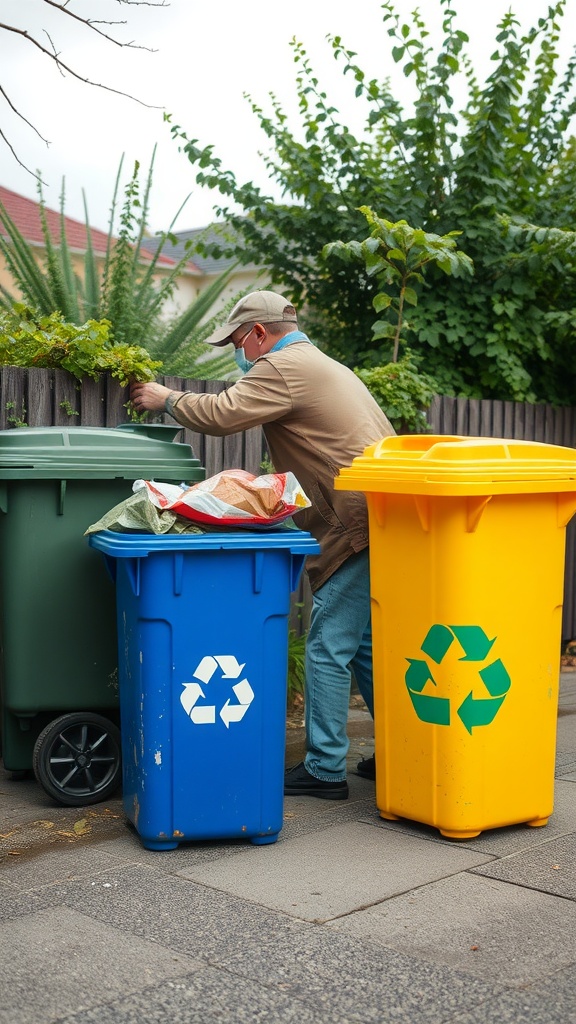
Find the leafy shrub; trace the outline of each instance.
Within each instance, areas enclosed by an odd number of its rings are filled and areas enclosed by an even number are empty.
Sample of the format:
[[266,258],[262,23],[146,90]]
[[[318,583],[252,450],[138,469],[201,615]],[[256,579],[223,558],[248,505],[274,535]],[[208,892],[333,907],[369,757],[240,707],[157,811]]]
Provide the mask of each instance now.
[[152,381],[161,364],[152,360],[146,349],[135,345],[110,343],[110,322],[91,320],[80,326],[66,322],[59,312],[42,315],[19,302],[10,310],[0,310],[0,365],[28,367],[61,368],[68,371],[80,381],[85,377],[97,378],[99,374],[109,372],[124,388],[131,380]]
[[[379,287],[360,262],[322,262],[322,247],[337,239],[362,241],[366,233],[360,209],[365,205],[390,222],[404,220],[440,237],[461,230],[462,247],[474,262],[475,276],[447,276],[434,265],[423,284],[417,282],[418,306],[410,309],[413,332],[410,343],[422,369],[437,378],[442,393],[509,400],[572,404],[576,387],[576,365],[573,354],[576,331],[576,258],[565,247],[560,258],[553,230],[573,229],[576,218],[576,143],[573,138],[576,86],[576,61],[572,55],[561,69],[558,43],[570,5],[564,0],[541,5],[542,16],[524,33],[511,10],[495,25],[491,72],[483,85],[475,75],[466,34],[458,28],[455,0],[438,0],[417,6],[405,21],[391,0],[382,3],[382,77],[372,78],[339,35],[328,35],[329,46],[358,101],[358,129],[342,117],[317,75],[302,44],[293,39],[297,111],[294,118],[272,97],[267,109],[248,100],[263,134],[263,162],[282,201],[275,201],[268,183],[263,188],[237,177],[215,151],[174,124],[172,135],[195,169],[197,184],[220,193],[218,212],[237,241],[219,247],[245,264],[266,265],[273,281],[302,311],[301,324],[326,352],[352,367],[377,365],[387,359],[388,338],[373,335],[373,298]],[[437,48],[418,8],[439,15],[443,29]],[[388,74],[391,60],[401,67],[408,84],[393,89]],[[521,231],[506,230],[505,220]]]
[[438,393],[438,385],[432,377],[419,372],[411,352],[407,352],[397,363],[390,363],[370,369],[355,369],[356,375],[361,379],[389,419],[396,430],[400,432],[424,432],[429,430],[424,411],[430,404],[434,395]]

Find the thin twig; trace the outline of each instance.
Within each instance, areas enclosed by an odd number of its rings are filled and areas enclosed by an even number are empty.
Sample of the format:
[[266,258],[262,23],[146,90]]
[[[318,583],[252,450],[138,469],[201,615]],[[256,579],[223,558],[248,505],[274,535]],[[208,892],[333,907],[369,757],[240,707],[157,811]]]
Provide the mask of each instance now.
[[39,175],[31,170],[18,156],[14,148],[7,137],[4,132],[0,128],[0,136],[13,155],[16,161],[23,169],[37,180],[43,184],[46,184]]
[[126,97],[149,109],[163,109],[162,107],[146,103],[130,94],[82,76],[75,71],[60,59],[56,51],[52,52],[44,47],[32,36],[26,30],[0,23],[0,28],[20,35],[33,44],[43,53],[56,63],[58,67],[63,69],[69,73],[72,77],[89,85],[101,88],[112,93]]
[[[147,50],[150,52],[158,52],[148,47],[139,46],[132,42],[123,43],[97,27],[99,25],[107,25],[111,26],[126,25],[126,21],[105,20],[85,18],[68,9],[67,3],[64,4],[58,3],[54,0],[42,0],[47,4],[52,7],[71,17],[75,20],[85,25],[93,31],[107,40],[121,47]],[[145,4],[140,0],[116,0],[120,3],[124,2],[131,6],[140,6],[165,7],[170,5],[163,2],[159,3],[149,2]]]
[[17,109],[12,102],[1,85],[0,86],[0,93],[6,101],[15,114],[29,126],[48,147],[50,145],[49,141],[45,139],[35,126]]

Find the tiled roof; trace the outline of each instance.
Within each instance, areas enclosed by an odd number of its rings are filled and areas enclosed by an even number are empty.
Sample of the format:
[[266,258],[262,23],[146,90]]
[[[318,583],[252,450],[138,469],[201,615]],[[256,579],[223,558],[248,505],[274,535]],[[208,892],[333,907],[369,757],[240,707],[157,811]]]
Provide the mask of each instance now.
[[[224,247],[230,239],[231,230],[228,226],[216,224],[201,228],[171,233],[178,239],[177,244],[171,244],[168,239],[165,244],[165,251],[177,260],[181,258],[188,252],[193,254],[194,262],[204,274],[219,274],[233,265],[236,261],[234,257],[216,257],[198,253],[195,248],[197,242],[217,243]],[[143,240],[143,246],[153,252],[156,248],[159,240],[155,238],[148,238]],[[254,264],[245,264],[241,269],[261,269]],[[186,242],[190,243],[187,248]]]
[[[44,246],[39,204],[1,186],[0,187],[0,201],[22,235],[29,243]],[[67,243],[71,250],[85,252],[87,245],[86,225],[65,215],[64,220]],[[60,240],[60,213],[45,207],[46,220],[50,234],[56,245]],[[107,249],[108,239],[107,233],[90,227],[90,234],[94,253],[104,255]],[[175,254],[167,255],[163,252],[158,260],[158,265],[168,268],[175,265],[178,259]],[[142,244],[142,255],[144,259],[150,259],[150,253],[155,248]],[[199,266],[190,259],[186,267],[188,272],[199,273]],[[4,234],[1,224],[0,233]]]

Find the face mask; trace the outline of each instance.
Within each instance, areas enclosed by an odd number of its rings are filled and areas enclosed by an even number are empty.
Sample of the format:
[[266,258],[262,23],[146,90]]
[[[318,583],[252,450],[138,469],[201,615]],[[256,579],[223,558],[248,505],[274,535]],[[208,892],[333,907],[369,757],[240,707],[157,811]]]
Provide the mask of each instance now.
[[236,363],[243,374],[247,373],[255,364],[255,363],[246,359],[243,347],[234,350],[234,356]]

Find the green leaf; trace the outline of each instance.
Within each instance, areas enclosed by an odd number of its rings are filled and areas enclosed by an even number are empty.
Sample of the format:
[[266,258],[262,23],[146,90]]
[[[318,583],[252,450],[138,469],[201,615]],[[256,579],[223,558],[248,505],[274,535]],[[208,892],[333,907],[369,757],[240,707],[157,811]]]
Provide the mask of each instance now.
[[385,309],[389,308],[392,302],[392,297],[386,293],[380,292],[373,299],[373,305],[376,312],[380,312]]

